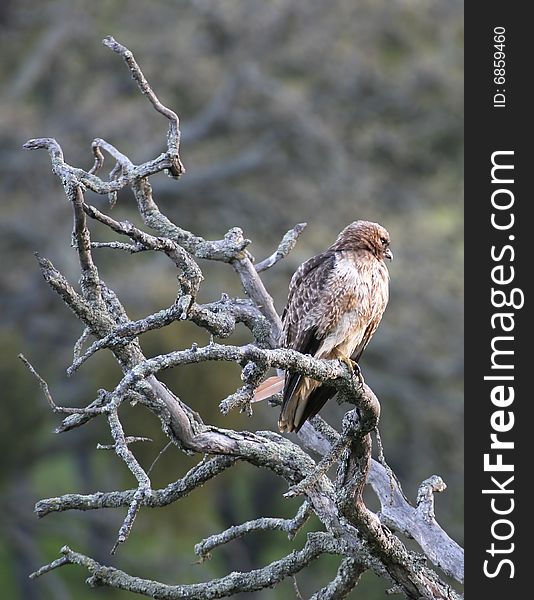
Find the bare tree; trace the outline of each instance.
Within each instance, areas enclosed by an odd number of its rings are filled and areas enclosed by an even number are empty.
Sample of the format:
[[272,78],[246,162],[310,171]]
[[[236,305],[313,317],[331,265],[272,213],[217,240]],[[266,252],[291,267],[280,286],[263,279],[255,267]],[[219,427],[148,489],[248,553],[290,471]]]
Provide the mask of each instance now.
[[[176,501],[240,461],[271,471],[290,485],[286,497],[302,496],[302,504],[292,519],[264,517],[249,521],[208,537],[196,545],[195,552],[202,561],[219,546],[255,531],[279,530],[293,538],[313,513],[319,520],[322,529],[308,534],[303,547],[270,564],[248,572],[236,572],[199,584],[171,585],[140,578],[103,564],[64,545],[61,557],[35,571],[32,579],[69,563],[84,567],[90,574],[88,584],[118,588],[156,598],[219,598],[270,587],[301,571],[322,554],[339,555],[339,567],[335,578],[312,596],[316,599],[343,598],[356,586],[363,572],[369,569],[393,584],[391,590],[410,598],[461,598],[427,562],[449,577],[463,584],[463,550],[443,531],[435,519],[433,494],[446,488],[440,477],[434,476],[421,483],[415,507],[406,500],[398,482],[384,460],[380,445],[379,461],[371,460],[372,433],[377,431],[381,405],[372,390],[356,380],[343,362],[319,360],[288,349],[277,348],[281,322],[259,274],[285,257],[294,246],[305,224],[298,224],[286,234],[273,254],[256,264],[247,249],[249,242],[237,226],[219,240],[208,240],[183,229],[164,216],[154,201],[149,177],[163,171],[176,180],[185,171],[179,156],[180,132],[178,116],[159,101],[129,50],[109,36],[103,43],[123,58],[138,86],[157,112],[169,120],[166,152],[138,166],[108,142],[99,138],[93,141],[94,166],[88,171],[66,164],[60,145],[52,138],[31,139],[23,147],[48,150],[54,173],[61,181],[74,214],[73,242],[78,254],[81,276],[77,291],[48,259],[37,256],[45,280],[85,327],[74,347],[74,359],[67,372],[71,375],[96,352],[107,347],[112,352],[124,375],[112,391],[102,390],[84,409],[57,406],[47,385],[27,359],[20,356],[39,383],[52,410],[65,416],[56,432],[70,431],[96,418],[107,419],[113,440],[112,448],[137,480],[137,489],[89,494],[71,494],[40,500],[34,509],[39,517],[67,510],[95,510],[124,507],[126,514],[111,553],[127,540],[141,507],[160,507]],[[340,433],[316,416],[298,435],[299,444],[271,431],[238,431],[211,426],[157,378],[162,370],[208,361],[225,361],[241,365],[243,385],[219,404],[223,414],[236,409],[251,413],[254,391],[270,367],[297,372],[335,387],[339,399],[353,405],[343,419]],[[93,258],[93,249],[104,246],[120,252],[156,251],[165,254],[177,268],[177,298],[172,306],[138,320],[130,320],[118,296],[102,281]],[[124,402],[139,403],[156,415],[169,441],[187,454],[201,454],[204,458],[183,477],[161,489],[152,489],[149,470],[143,469],[130,446],[147,438],[128,436],[120,419]],[[197,345],[150,358],[144,357],[138,339],[141,334],[185,319],[210,332],[212,341],[202,348]],[[203,276],[197,258],[231,264],[239,278],[247,298],[224,297],[207,305],[196,302]],[[155,235],[109,216],[86,201],[87,190],[108,196],[113,204],[120,189],[130,186],[143,222]],[[93,242],[89,228],[91,221],[98,222],[129,241]],[[213,339],[231,337],[238,322],[250,330],[251,341],[243,346],[216,343]],[[364,504],[363,491],[368,482],[380,500],[381,510],[375,514]],[[115,163],[107,180],[99,176],[106,152]],[[415,539],[423,554],[408,551],[397,533]],[[327,471],[337,462],[337,476],[331,480]],[[323,457],[317,464],[312,457],[317,453]]]

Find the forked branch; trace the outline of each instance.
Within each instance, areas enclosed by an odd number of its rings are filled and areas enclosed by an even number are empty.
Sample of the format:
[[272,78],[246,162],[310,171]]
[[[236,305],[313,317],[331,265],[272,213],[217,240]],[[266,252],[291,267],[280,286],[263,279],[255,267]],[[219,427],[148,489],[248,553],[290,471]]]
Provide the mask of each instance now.
[[[312,597],[316,599],[342,598],[354,588],[365,569],[371,569],[410,599],[458,599],[459,595],[415,555],[387,527],[416,539],[426,556],[447,574],[462,582],[463,553],[434,520],[433,493],[444,488],[438,477],[425,481],[420,490],[417,507],[410,506],[385,468],[371,461],[371,435],[379,421],[380,403],[370,388],[355,381],[344,362],[320,360],[277,346],[282,322],[259,274],[277,264],[293,249],[305,224],[299,224],[286,233],[275,252],[255,265],[241,228],[233,227],[220,240],[208,240],[178,226],[161,212],[154,199],[148,177],[164,170],[175,178],[185,172],[179,155],[180,135],[178,115],[160,102],[130,51],[109,36],[103,43],[123,58],[139,88],[157,112],[169,121],[166,152],[137,166],[116,147],[97,137],[91,145],[95,163],[89,172],[66,163],[59,143],[50,137],[30,140],[23,147],[48,150],[54,174],[60,179],[74,215],[74,243],[80,266],[80,290],[76,289],[47,259],[37,257],[45,280],[83,324],[83,333],[74,345],[74,360],[67,372],[72,375],[104,347],[110,350],[122,369],[122,377],[112,390],[99,390],[85,408],[57,407],[48,386],[26,359],[22,359],[39,384],[52,411],[66,415],[56,431],[61,432],[80,427],[96,417],[107,421],[113,442],[110,446],[138,483],[135,489],[68,495],[39,501],[34,509],[40,518],[52,512],[122,508],[127,510],[112,551],[125,542],[142,507],[155,508],[174,503],[241,460],[274,473],[287,483],[290,495],[303,495],[303,503],[294,518],[263,517],[235,525],[198,543],[194,551],[203,559],[218,547],[254,531],[282,530],[292,539],[313,513],[324,531],[309,533],[304,546],[261,568],[192,585],[169,585],[136,577],[98,562],[65,546],[60,557],[32,574],[33,578],[73,563],[89,571],[88,583],[123,589],[156,598],[219,598],[262,589],[298,573],[323,554],[337,554],[341,561],[335,578]],[[209,361],[224,361],[239,364],[244,385],[219,402],[223,414],[235,408],[252,413],[251,399],[255,389],[269,368],[293,371],[334,387],[340,397],[354,407],[345,416],[340,435],[317,417],[303,427],[299,435],[302,446],[271,431],[238,431],[206,425],[199,414],[157,379],[163,370]],[[92,252],[99,249],[162,252],[179,278],[175,304],[132,322],[119,298],[101,278]],[[134,442],[143,438],[126,434],[121,419],[123,401],[141,403],[157,417],[166,436],[181,452],[201,454],[202,460],[183,477],[161,489],[152,490],[149,473],[136,458]],[[212,342],[146,358],[138,340],[145,333],[186,319],[217,338],[230,338],[239,322],[250,330],[250,342],[240,345]],[[198,258],[232,264],[247,298],[230,298],[224,293],[220,300],[198,305],[196,298],[203,279]],[[148,232],[125,221],[118,221],[85,201],[87,189],[116,201],[116,192],[129,186]],[[91,241],[90,225],[96,220],[127,241],[98,243]],[[383,507],[378,515],[367,509],[363,499],[364,486],[370,481]],[[99,176],[107,153],[115,163],[107,181]],[[335,482],[328,475],[330,466],[339,464]],[[322,456],[317,465],[309,449]],[[443,541],[451,542],[443,559]]]

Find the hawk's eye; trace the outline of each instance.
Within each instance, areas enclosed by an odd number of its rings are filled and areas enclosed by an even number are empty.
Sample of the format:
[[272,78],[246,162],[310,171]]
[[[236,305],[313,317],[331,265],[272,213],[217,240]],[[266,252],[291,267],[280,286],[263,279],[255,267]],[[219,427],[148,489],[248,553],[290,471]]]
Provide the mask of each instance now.
[[383,245],[386,246],[389,244],[389,240],[387,238],[383,237],[380,238],[380,239]]

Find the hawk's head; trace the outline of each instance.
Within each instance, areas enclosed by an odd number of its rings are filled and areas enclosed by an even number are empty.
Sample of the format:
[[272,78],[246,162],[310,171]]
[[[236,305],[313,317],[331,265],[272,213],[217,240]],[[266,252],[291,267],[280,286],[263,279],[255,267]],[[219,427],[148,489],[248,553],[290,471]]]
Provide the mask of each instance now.
[[350,224],[340,232],[336,241],[331,247],[334,250],[368,250],[380,260],[389,259],[393,259],[393,254],[390,248],[390,237],[388,231],[378,223],[359,220]]

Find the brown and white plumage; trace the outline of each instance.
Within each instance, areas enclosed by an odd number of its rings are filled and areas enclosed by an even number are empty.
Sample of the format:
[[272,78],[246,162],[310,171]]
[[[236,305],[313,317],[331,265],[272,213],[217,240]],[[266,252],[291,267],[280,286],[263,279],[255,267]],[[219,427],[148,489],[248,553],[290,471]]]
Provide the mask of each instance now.
[[[283,329],[279,345],[324,359],[351,358],[357,362],[378,327],[387,304],[389,275],[384,259],[391,257],[389,233],[379,224],[366,221],[355,221],[345,228],[334,243],[324,252],[303,263],[293,275],[290,285],[287,305],[283,314]],[[306,420],[313,417],[335,393],[334,389],[312,379],[288,371],[285,377],[282,409],[278,423],[281,431],[298,431]],[[281,389],[281,384],[271,377],[261,393],[271,395]]]

